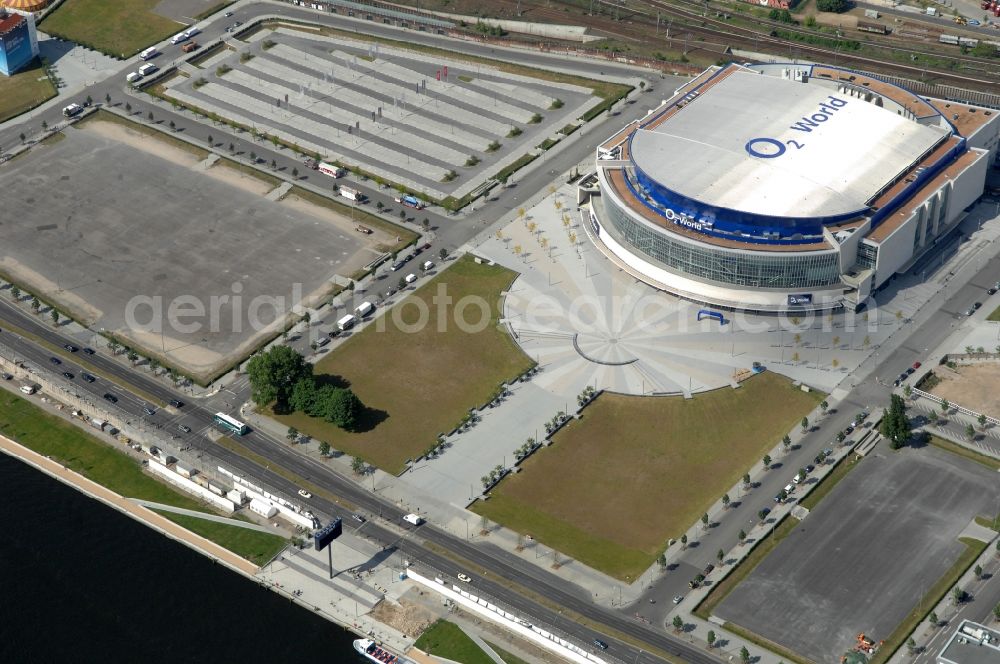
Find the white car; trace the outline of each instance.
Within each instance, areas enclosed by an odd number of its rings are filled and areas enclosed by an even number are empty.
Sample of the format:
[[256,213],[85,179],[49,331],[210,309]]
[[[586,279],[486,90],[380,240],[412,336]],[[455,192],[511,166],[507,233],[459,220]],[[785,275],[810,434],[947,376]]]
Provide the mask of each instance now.
[[463,573],[459,573],[458,575],[457,573],[457,578],[461,581],[465,583],[469,583],[471,582],[471,578],[467,575]]
[[299,489],[297,494],[303,498],[308,499],[312,497],[312,494],[304,489]]

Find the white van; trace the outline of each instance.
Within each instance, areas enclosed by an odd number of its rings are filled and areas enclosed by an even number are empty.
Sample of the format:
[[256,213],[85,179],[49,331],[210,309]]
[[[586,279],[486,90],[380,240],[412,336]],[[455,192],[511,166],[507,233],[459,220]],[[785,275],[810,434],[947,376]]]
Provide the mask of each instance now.
[[346,315],[337,321],[338,328],[342,331],[346,330],[350,328],[355,324],[357,320],[354,315]]
[[187,39],[195,36],[201,33],[200,29],[196,27],[192,27],[183,33]]
[[374,308],[373,303],[366,301],[360,304],[356,309],[355,313],[358,317],[362,318],[371,312]]
[[27,395],[33,395],[36,391],[36,387],[33,385],[23,385],[19,388],[21,392]]
[[403,520],[415,526],[419,526],[423,523],[423,519],[419,516],[415,514],[411,513],[403,516]]
[[138,73],[142,76],[146,76],[153,73],[159,69],[155,64],[148,63],[143,65],[138,68]]
[[185,32],[181,32],[183,33],[179,33],[171,38],[171,44],[179,44],[189,39],[189,35]]
[[126,77],[127,82],[132,83],[136,82],[142,79],[142,75],[137,72],[130,72]]
[[407,283],[412,283],[416,281],[417,280],[417,276],[415,274],[411,273],[407,275],[406,274],[405,281]]
[[158,50],[154,47],[149,47],[141,52],[139,57],[145,61],[150,59],[159,54]]

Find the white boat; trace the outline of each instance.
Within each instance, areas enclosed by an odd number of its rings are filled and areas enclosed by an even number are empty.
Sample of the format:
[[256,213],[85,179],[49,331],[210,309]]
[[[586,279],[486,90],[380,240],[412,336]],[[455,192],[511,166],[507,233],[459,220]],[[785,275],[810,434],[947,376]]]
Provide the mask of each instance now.
[[410,660],[405,658],[391,653],[370,639],[358,639],[353,642],[355,650],[369,660],[378,664],[415,664]]

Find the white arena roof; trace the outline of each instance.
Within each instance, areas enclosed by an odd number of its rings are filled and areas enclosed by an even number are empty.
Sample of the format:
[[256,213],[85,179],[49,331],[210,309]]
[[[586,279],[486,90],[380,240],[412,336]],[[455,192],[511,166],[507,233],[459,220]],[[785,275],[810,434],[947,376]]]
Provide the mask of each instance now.
[[[720,80],[651,130],[639,129],[631,142],[630,155],[636,166],[666,188],[707,205],[770,216],[787,217],[825,217],[859,212],[890,181],[909,167],[949,134],[946,129],[918,124],[884,108],[816,82],[804,83],[740,69]],[[778,155],[770,158],[752,155],[748,149],[761,155]]]

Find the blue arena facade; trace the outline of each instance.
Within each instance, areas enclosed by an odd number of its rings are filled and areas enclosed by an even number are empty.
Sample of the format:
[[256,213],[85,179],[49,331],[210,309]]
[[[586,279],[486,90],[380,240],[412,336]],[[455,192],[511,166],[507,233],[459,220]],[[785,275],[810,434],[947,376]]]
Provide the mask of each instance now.
[[588,231],[597,247],[622,267],[652,285],[693,300],[718,306],[771,311],[856,307],[893,275],[909,266],[964,217],[965,211],[982,193],[987,168],[996,156],[999,126],[995,112],[952,102],[921,98],[902,88],[856,72],[815,65],[731,65],[707,69],[642,120],[629,125],[598,147],[595,176],[581,185],[581,200],[587,201],[591,222]]

